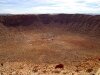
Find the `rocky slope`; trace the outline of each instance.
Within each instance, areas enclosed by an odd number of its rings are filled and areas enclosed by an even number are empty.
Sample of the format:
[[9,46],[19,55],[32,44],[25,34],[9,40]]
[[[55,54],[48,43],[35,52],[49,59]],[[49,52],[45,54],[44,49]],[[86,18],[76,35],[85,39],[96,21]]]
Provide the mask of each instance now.
[[48,26],[46,25],[52,24],[52,26],[59,26],[67,30],[68,31],[76,32],[80,33],[91,34],[98,36],[100,36],[100,15],[90,15],[74,14],[64,14],[52,15],[46,14],[42,14],[40,15],[12,15],[4,16],[0,16],[0,22],[4,24],[4,25],[10,27],[8,26],[12,27],[10,26],[14,27],[19,26],[25,26],[34,25],[32,26],[38,25],[40,26],[42,24]]

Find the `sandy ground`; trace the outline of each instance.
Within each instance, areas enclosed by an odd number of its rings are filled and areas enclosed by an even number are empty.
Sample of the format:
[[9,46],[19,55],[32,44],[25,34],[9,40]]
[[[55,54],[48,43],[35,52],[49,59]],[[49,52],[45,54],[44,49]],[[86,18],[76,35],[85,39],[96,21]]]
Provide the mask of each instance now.
[[[55,28],[49,29],[45,28],[42,30],[41,31],[37,30],[31,30],[33,29],[28,30],[23,28],[23,30],[19,29],[9,29],[9,31],[4,31],[4,33],[1,27],[2,34],[1,32],[0,35],[0,74],[3,75],[100,75],[100,40],[95,38],[85,36],[77,34],[73,34],[64,32],[62,32],[62,30]],[[61,63],[64,66],[62,67],[54,68]]]

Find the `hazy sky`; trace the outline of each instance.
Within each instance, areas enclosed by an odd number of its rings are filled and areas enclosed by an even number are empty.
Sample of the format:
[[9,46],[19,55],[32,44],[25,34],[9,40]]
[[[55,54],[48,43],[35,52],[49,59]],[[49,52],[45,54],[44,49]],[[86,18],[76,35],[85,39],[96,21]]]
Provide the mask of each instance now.
[[89,13],[96,14],[100,14],[100,0],[0,0],[0,13],[11,13],[13,14],[32,13],[30,14],[34,13],[32,14],[47,13]]

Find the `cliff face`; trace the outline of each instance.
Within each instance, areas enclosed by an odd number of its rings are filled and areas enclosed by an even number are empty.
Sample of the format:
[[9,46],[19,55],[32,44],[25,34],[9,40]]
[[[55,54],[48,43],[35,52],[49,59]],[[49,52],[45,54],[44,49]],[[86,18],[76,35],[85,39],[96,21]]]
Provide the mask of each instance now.
[[80,33],[91,34],[98,36],[100,36],[100,15],[91,15],[75,14],[64,14],[52,15],[46,14],[42,14],[40,15],[16,15],[4,16],[0,16],[0,22],[4,25],[8,27],[12,27],[25,26],[31,26],[29,25],[33,26],[38,25],[38,27],[42,25],[42,27],[46,25],[47,26],[51,25],[52,27],[56,27],[61,26],[59,27],[63,28],[68,31]]

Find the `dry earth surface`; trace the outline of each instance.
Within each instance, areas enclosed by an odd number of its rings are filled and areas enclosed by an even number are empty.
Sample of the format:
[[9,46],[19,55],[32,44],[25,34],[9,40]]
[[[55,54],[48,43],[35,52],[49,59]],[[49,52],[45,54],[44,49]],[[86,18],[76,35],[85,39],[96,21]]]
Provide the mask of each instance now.
[[[90,32],[86,32],[86,34],[81,33],[81,31],[84,32],[81,29],[77,32],[75,32],[75,28],[76,30],[79,28],[75,27],[78,25],[75,25],[74,31],[69,31],[74,26],[70,27],[66,27],[66,25],[63,25],[59,23],[42,24],[38,24],[41,26],[34,26],[33,24],[25,26],[21,25],[12,27],[14,26],[5,25],[5,23],[10,23],[5,22],[10,19],[7,19],[3,24],[3,20],[5,20],[1,18],[0,29],[0,75],[100,75],[100,38],[99,34],[100,32],[99,27],[100,29],[100,24],[98,25],[94,25],[94,26]],[[97,22],[100,18],[99,19],[97,18],[95,22]],[[13,22],[14,21],[10,20],[12,23],[13,25]],[[65,28],[70,28],[69,30]],[[19,19],[18,23],[20,21]],[[14,25],[16,24],[15,22]]]

